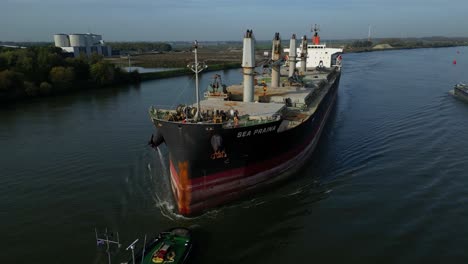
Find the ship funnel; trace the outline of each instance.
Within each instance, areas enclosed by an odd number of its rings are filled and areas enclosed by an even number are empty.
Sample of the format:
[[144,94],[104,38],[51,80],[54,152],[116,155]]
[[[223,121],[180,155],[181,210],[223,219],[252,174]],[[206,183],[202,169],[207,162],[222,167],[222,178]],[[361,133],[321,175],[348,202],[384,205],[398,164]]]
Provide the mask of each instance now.
[[243,71],[243,83],[244,87],[243,92],[243,102],[254,102],[254,79],[255,57],[255,52],[254,39],[252,30],[247,30],[243,40],[243,59],[242,63]]
[[301,59],[301,66],[300,64],[301,69],[300,70],[302,74],[305,74],[306,70],[307,58],[308,54],[307,53],[307,45],[308,47],[307,37],[304,35],[301,40],[301,51],[300,55]]
[[321,36],[315,35],[313,37],[313,44],[316,45],[320,45],[320,37]]
[[289,53],[289,77],[293,76],[296,69],[296,56],[297,52],[296,41],[296,36],[297,35],[293,34],[290,40]]
[[320,37],[318,33],[319,29],[318,25],[316,23],[314,27],[312,30],[314,33],[312,39],[312,43],[315,45],[320,45]]
[[280,65],[282,57],[282,52],[280,34],[277,31],[272,42],[272,56],[271,58],[273,62],[272,66],[271,83],[271,87],[279,87],[280,83]]

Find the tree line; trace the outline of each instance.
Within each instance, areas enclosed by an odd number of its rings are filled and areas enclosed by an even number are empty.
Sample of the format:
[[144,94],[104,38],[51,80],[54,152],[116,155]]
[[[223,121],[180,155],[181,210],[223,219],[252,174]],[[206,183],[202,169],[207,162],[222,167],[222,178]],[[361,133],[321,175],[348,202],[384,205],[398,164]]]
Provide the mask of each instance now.
[[355,50],[371,49],[375,44],[387,44],[395,48],[422,48],[443,47],[447,47],[463,45],[468,45],[468,38],[456,38],[434,37],[429,38],[381,38],[374,40],[374,42],[367,40],[355,40],[351,42],[346,44],[346,49]]
[[167,43],[153,42],[108,42],[108,43],[112,48],[114,50],[120,50],[121,52],[130,51],[142,53],[143,52],[167,52],[172,50],[172,46],[171,45]]
[[89,58],[84,56],[73,58],[68,58],[64,57],[61,48],[50,47],[30,47],[23,49],[0,48],[0,100],[8,100],[26,97],[46,96],[52,94],[63,93],[68,91],[99,87],[120,83],[138,82],[141,79],[137,71],[128,73],[108,62],[103,60],[102,56],[94,54]]

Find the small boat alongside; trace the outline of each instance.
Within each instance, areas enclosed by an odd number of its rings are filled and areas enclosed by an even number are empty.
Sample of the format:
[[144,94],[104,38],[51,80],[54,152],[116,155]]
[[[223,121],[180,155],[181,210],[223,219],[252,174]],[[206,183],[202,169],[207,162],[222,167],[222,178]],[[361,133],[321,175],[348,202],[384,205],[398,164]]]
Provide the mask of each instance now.
[[129,264],[133,264],[137,263],[148,264],[165,264],[169,263],[174,264],[182,264],[187,262],[190,253],[192,249],[192,242],[191,231],[187,228],[174,228],[164,232],[162,232],[146,245],[144,245],[142,251],[136,254],[133,254],[133,248],[131,248],[138,240],[131,244],[127,249],[132,249],[132,259],[126,263]]
[[[140,239],[137,239],[130,244],[126,249],[126,251],[131,251],[131,258],[126,262],[122,262],[122,264],[180,264],[187,263],[189,255],[192,250],[192,237],[190,229],[180,227],[176,227],[160,233],[148,241],[146,234],[140,251],[136,253],[135,249]],[[100,235],[95,228],[97,246],[104,249],[107,255],[108,263],[111,264],[112,255],[114,255],[118,252],[122,245],[120,242],[118,231],[116,236],[114,239],[114,233],[106,231]]]
[[453,95],[458,98],[464,100],[468,102],[468,85],[463,83],[460,83],[455,85],[453,90],[450,91],[452,95]]

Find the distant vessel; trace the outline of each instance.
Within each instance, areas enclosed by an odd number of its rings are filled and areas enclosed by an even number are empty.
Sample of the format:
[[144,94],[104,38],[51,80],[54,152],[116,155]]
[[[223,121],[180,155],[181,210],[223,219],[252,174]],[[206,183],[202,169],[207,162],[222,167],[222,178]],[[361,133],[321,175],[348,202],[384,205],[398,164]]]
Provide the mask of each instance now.
[[451,91],[453,95],[468,102],[468,85],[463,83],[460,83],[455,85],[453,90]]
[[[175,109],[159,109],[152,107],[149,112],[152,121],[156,128],[156,133],[151,139],[150,143],[154,148],[165,142],[169,151],[171,186],[179,213],[183,215],[199,214],[212,208],[256,192],[261,189],[287,177],[304,165],[316,146],[329,115],[334,105],[341,74],[341,49],[327,49],[325,45],[321,45],[317,30],[314,31],[313,45],[308,45],[306,36],[302,37],[298,54],[295,34],[290,38],[289,57],[285,59],[278,32],[273,39],[271,57],[263,64],[271,69],[271,73],[261,74],[256,72],[255,43],[252,30],[247,30],[243,42],[243,84],[225,87],[217,76],[206,93],[204,100],[198,100],[198,72],[205,67],[198,62],[197,53],[197,42],[194,46],[195,62],[191,67],[196,74],[197,103],[192,105],[180,105]],[[288,61],[288,67],[281,66]],[[299,68],[295,68],[299,59]]]

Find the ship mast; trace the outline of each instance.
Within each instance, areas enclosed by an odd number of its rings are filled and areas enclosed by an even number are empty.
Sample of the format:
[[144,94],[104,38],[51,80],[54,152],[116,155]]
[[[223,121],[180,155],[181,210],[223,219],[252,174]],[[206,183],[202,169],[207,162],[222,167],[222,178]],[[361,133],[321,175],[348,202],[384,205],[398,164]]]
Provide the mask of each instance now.
[[247,31],[243,40],[243,58],[242,62],[243,74],[243,83],[244,87],[243,92],[243,102],[254,102],[254,89],[255,55],[255,43],[252,30],[247,30]]
[[205,63],[199,63],[198,60],[197,50],[198,48],[198,41],[195,40],[193,45],[195,57],[195,61],[194,63],[187,66],[190,69],[195,73],[196,81],[196,92],[197,110],[195,118],[196,121],[199,121],[201,118],[200,114],[201,110],[200,106],[199,89],[199,81],[198,74],[202,71],[208,67]]
[[301,52],[300,50],[301,63],[300,67],[301,71],[301,75],[305,74],[307,69],[306,64],[307,64],[308,48],[308,44],[306,35],[304,35],[301,39]]
[[272,42],[272,55],[271,59],[273,63],[272,64],[271,85],[273,87],[279,87],[280,85],[280,65],[282,56],[282,52],[280,34],[277,32]]
[[297,54],[296,41],[296,36],[297,35],[293,34],[290,40],[289,53],[289,77],[291,77],[294,75],[296,68],[296,58]]

